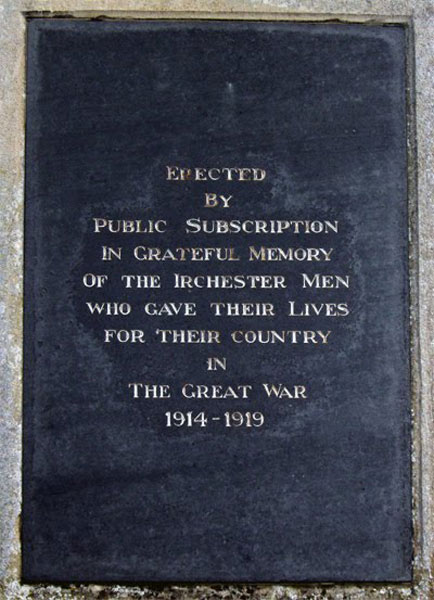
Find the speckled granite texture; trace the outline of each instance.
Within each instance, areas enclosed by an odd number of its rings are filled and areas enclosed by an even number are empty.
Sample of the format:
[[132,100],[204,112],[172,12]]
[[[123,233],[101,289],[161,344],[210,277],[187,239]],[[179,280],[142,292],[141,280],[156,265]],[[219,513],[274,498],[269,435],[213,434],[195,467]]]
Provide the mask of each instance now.
[[[434,22],[434,3],[422,0],[404,1],[358,0],[338,1],[324,0],[244,2],[203,1],[143,2],[131,0],[34,1],[4,0],[0,6],[1,114],[0,181],[2,217],[1,240],[1,337],[0,490],[0,598],[7,600],[30,599],[50,600],[60,599],[157,598],[172,599],[257,598],[273,600],[311,598],[359,599],[366,598],[411,598],[425,600],[434,598],[433,570],[434,562],[434,448],[432,378],[434,367],[434,306],[432,291],[434,285],[433,198],[434,188],[433,154]],[[36,586],[20,584],[21,417],[22,327],[22,263],[24,158],[25,13],[84,17],[149,18],[241,18],[359,22],[373,21],[407,23],[411,40],[408,62],[410,77],[408,94],[410,117],[409,146],[409,179],[412,220],[411,280],[413,333],[412,346],[413,395],[413,485],[415,542],[414,555],[414,581],[412,585],[364,585],[262,586],[257,588],[244,586],[159,586],[154,588],[119,586]]]

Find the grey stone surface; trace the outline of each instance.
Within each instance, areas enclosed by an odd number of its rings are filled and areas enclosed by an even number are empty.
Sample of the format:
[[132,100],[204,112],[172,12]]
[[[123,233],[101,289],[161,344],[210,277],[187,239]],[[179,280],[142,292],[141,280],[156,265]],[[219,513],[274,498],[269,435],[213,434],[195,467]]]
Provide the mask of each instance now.
[[[310,598],[358,599],[363,598],[411,598],[425,600],[434,599],[434,408],[433,403],[434,339],[434,304],[432,293],[434,286],[434,220],[432,199],[434,195],[434,117],[433,113],[434,63],[434,3],[427,0],[267,0],[258,1],[186,0],[165,1],[115,0],[4,0],[0,5],[0,92],[1,96],[0,197],[2,216],[1,238],[0,357],[1,373],[0,452],[0,598],[7,600],[29,599],[154,598],[178,599],[221,598],[259,598],[268,600]],[[19,536],[21,481],[21,441],[22,235],[24,156],[25,12],[39,12],[46,16],[66,14],[80,17],[93,16],[154,18],[158,17],[245,18],[298,20],[321,20],[407,22],[415,51],[409,53],[409,68],[414,86],[409,86],[409,106],[412,117],[409,137],[410,165],[409,177],[413,216],[412,239],[412,314],[413,326],[412,355],[413,377],[413,481],[415,545],[414,552],[414,581],[412,585],[348,586],[323,585],[307,586],[264,586],[259,588],[235,586],[145,588],[113,586],[29,586],[20,584],[20,540]]]

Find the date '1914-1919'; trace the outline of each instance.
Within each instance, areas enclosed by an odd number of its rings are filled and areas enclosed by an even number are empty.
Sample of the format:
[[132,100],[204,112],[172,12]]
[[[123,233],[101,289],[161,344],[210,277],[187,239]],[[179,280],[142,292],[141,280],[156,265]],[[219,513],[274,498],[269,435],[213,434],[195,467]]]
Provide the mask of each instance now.
[[263,413],[259,412],[241,412],[237,411],[231,412],[226,412],[221,416],[208,416],[204,411],[196,413],[192,411],[184,412],[178,411],[170,412],[165,413],[167,427],[207,427],[210,422],[223,422],[225,427],[236,427],[257,428],[263,426],[265,421]]

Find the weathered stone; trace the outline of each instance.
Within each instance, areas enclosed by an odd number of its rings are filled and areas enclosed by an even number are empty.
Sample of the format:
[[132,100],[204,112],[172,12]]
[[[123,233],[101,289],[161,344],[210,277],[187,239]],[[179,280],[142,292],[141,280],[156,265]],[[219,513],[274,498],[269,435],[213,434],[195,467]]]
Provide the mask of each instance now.
[[[137,0],[51,0],[4,0],[1,7],[0,72],[2,96],[1,111],[0,187],[3,224],[1,235],[1,274],[2,280],[0,304],[2,345],[0,359],[1,368],[0,471],[0,596],[7,600],[31,599],[152,598],[176,599],[223,598],[311,599],[408,598],[427,600],[434,597],[434,439],[432,381],[434,369],[434,304],[432,296],[434,285],[434,233],[433,229],[434,161],[434,116],[432,110],[434,79],[434,6],[430,0],[266,0],[262,2],[209,0],[203,1],[177,0],[169,3],[153,0],[145,4]],[[171,17],[194,18],[246,18],[356,22],[407,22],[410,40],[409,69],[411,76],[409,95],[410,126],[409,139],[409,177],[413,220],[411,261],[412,265],[412,309],[413,329],[412,350],[413,380],[413,468],[415,552],[413,585],[355,586],[266,586],[262,587],[234,586],[191,586],[159,588],[110,586],[29,586],[20,584],[20,474],[21,440],[22,238],[24,159],[25,12],[42,13],[46,16],[141,18]]]

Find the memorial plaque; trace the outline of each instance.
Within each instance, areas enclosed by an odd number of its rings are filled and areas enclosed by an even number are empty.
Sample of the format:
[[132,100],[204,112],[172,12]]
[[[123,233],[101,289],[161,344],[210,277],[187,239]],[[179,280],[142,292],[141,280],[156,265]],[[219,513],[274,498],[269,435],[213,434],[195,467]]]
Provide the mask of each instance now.
[[25,308],[23,574],[25,581],[104,582],[195,582],[408,581],[411,577],[411,496],[405,68],[405,28],[379,26],[211,21],[103,21],[32,19],[28,25],[26,190],[25,211]]

